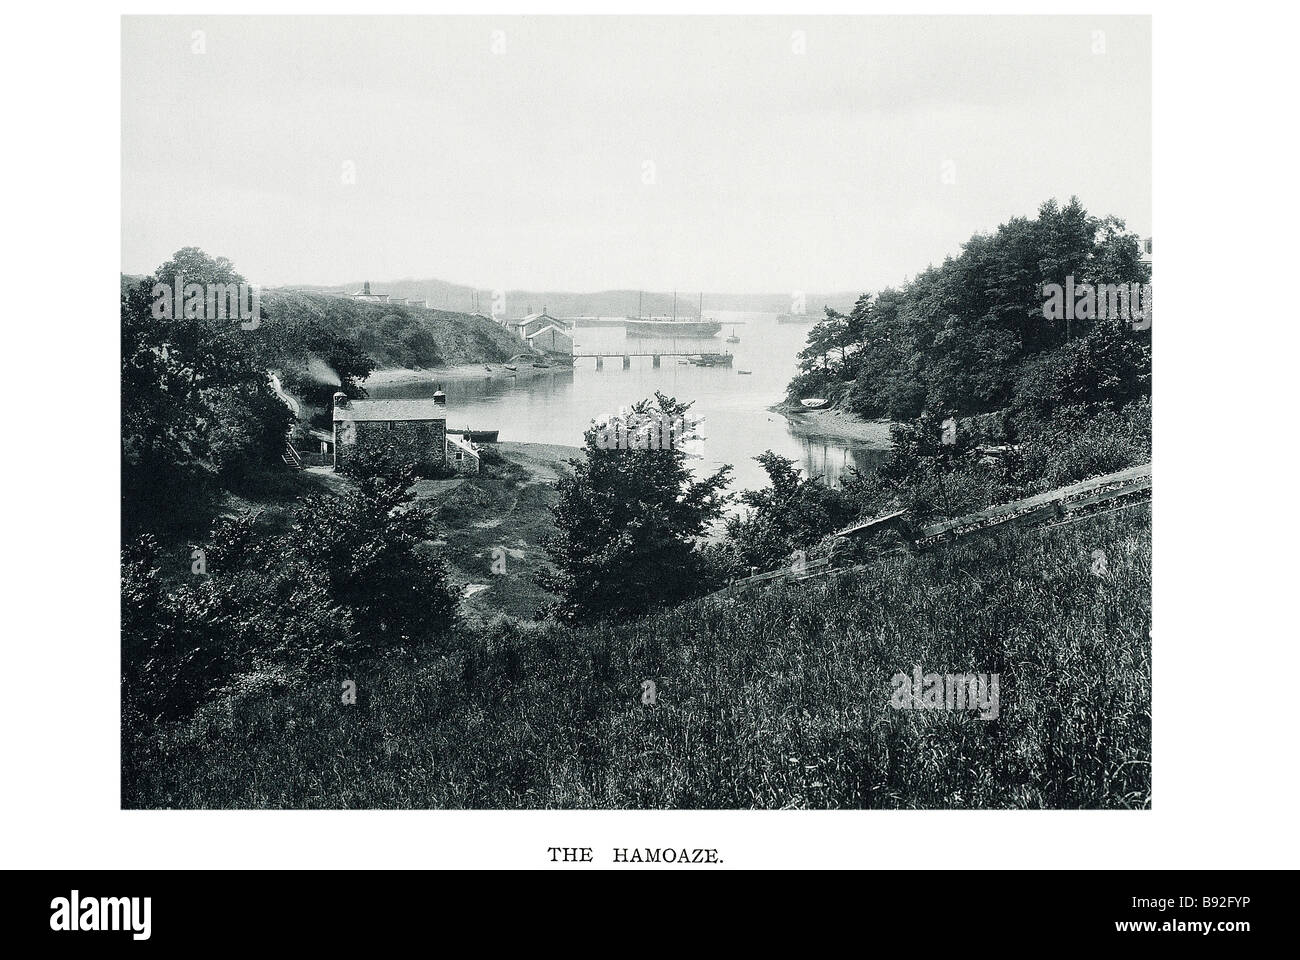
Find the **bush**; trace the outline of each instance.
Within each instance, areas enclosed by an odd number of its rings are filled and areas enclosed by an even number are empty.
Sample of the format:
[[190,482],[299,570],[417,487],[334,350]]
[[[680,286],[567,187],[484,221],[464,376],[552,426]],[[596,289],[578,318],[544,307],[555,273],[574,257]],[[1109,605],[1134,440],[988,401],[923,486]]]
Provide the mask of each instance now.
[[1030,437],[1022,444],[1015,469],[1025,485],[1045,490],[1149,462],[1151,458],[1151,404],[1147,398],[1129,404],[1120,411],[1106,410],[1094,413],[1087,407],[1077,406],[1058,408],[1046,422],[1036,424]]
[[1087,335],[1027,363],[1017,379],[1008,419],[1016,435],[1031,434],[1062,408],[1076,408],[1084,414],[1114,411],[1151,394],[1151,347],[1112,327],[1098,327]]
[[256,686],[299,687],[335,678],[344,667],[351,670],[382,649],[444,640],[458,622],[459,601],[440,556],[428,542],[435,536],[429,515],[412,503],[407,482],[374,479],[342,498],[320,495],[307,498],[295,512],[288,533],[271,537],[250,513],[217,521],[203,548],[206,569],[168,591],[163,583],[156,540],[146,536],[129,545],[122,559],[123,716],[155,721],[187,716],[208,699]]
[[742,568],[757,567],[764,569],[782,563],[796,551],[808,551],[827,534],[846,525],[854,516],[852,505],[841,492],[827,487],[820,477],[803,478],[792,461],[769,450],[755,458],[764,468],[770,484],[765,489],[744,491],[740,496],[741,503],[750,508],[747,513],[726,518],[727,536],[735,551],[735,560]]

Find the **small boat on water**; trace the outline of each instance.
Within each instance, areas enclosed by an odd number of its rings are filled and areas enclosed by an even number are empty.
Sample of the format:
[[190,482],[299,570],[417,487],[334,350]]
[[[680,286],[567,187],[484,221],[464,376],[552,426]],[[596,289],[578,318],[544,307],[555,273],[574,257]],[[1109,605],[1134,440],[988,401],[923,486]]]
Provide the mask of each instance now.
[[507,371],[514,372],[518,369],[515,365],[505,364],[504,367]]
[[730,366],[733,361],[733,356],[728,353],[718,354],[708,353],[694,356],[690,358],[690,362],[698,366],[710,367],[715,366]]
[[492,372],[492,367],[487,365],[484,365],[484,369],[489,372]]
[[810,409],[820,409],[828,405],[829,401],[823,398],[808,398],[800,401],[801,405]]
[[795,324],[810,323],[816,320],[814,316],[806,313],[802,314],[792,314],[786,313],[784,314],[778,314],[776,322],[779,324]]
[[740,338],[735,333],[734,325],[732,325],[730,334],[725,338],[725,342],[730,343],[736,343],[740,342]]
[[753,371],[737,369],[737,373],[740,375],[751,375]]

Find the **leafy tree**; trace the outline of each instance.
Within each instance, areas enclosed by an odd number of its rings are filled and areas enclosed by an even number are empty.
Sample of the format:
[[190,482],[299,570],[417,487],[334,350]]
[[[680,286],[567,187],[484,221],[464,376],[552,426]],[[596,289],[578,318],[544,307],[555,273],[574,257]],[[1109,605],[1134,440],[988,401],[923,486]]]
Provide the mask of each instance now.
[[848,334],[849,328],[846,317],[827,307],[825,317],[813,325],[807,336],[807,345],[798,355],[800,367],[805,373],[817,370],[827,371],[831,369],[831,355],[838,353],[839,369],[843,369],[847,351],[850,345]]
[[208,571],[166,590],[162,584],[156,540],[147,536],[130,544],[122,557],[123,712],[150,720],[173,719],[190,714],[212,695],[251,683],[284,687],[330,675],[355,648],[352,612],[332,599],[318,569],[286,542],[254,532],[252,515],[220,520],[205,548]]
[[[1065,282],[1067,277],[1090,284],[1147,282],[1150,273],[1140,262],[1138,241],[1117,218],[1092,217],[1074,197],[1066,205],[1044,202],[1035,218],[1015,217],[990,234],[970,237],[958,255],[922,272],[902,288],[861,297],[847,316],[828,311],[826,319],[814,327],[800,356],[800,374],[789,384],[788,398],[828,397],[862,416],[909,420],[927,409],[968,415],[1001,409],[1012,400],[1025,365],[1109,325],[1096,320],[1047,320],[1043,308],[1043,284]],[[1149,342],[1149,333],[1128,334],[1130,341]]]
[[429,542],[436,536],[432,515],[414,503],[411,491],[412,474],[395,477],[374,476],[363,479],[355,490],[339,497],[323,494],[306,497],[295,513],[289,537],[298,552],[313,559],[323,572],[332,599],[351,608],[358,623],[374,629],[366,642],[376,647],[408,641],[424,641],[442,637],[458,622],[459,596],[449,584],[444,561]]
[[[585,432],[585,457],[569,461],[574,471],[559,481],[559,500],[553,510],[558,533],[545,544],[555,571],[540,577],[542,585],[557,596],[550,613],[563,622],[638,616],[654,608],[676,604],[709,588],[709,566],[696,546],[710,524],[719,518],[727,499],[724,490],[731,470],[727,465],[702,480],[695,480],[689,470],[687,453],[680,443],[629,449],[609,441],[601,426],[595,424]],[[629,418],[670,424],[687,423],[690,405],[658,393],[633,405]]]
[[155,315],[155,284],[170,284],[183,277],[183,284],[236,283],[244,281],[224,258],[210,259],[196,248],[185,248],[158,269],[157,274],[127,287],[121,298],[122,487],[124,529],[135,532],[187,511],[216,479],[231,480],[275,465],[292,417],[272,391],[251,332],[242,329],[237,319]]
[[804,478],[791,460],[768,450],[755,458],[763,467],[769,479],[769,486],[760,490],[746,490],[740,496],[740,501],[750,509],[748,514],[729,517],[727,521],[727,536],[738,552],[741,564],[746,567],[768,568],[783,562],[797,550],[806,551],[828,534],[846,525],[855,515],[853,507],[840,492],[827,488],[820,477]]
[[1048,420],[1058,408],[1079,407],[1092,414],[1104,410],[1117,410],[1136,400],[1151,396],[1151,345],[1130,336],[1112,325],[1102,325],[1057,350],[1038,356],[1024,366],[1017,379],[1010,408],[1012,424],[1018,432],[1032,434],[1036,425]]
[[295,422],[292,412],[271,390],[264,389],[261,379],[238,386],[217,391],[205,391],[203,398],[207,410],[212,418],[208,438],[208,458],[226,484],[235,483],[265,469],[268,464],[276,464],[284,449],[287,432]]
[[325,356],[326,362],[338,375],[341,381],[340,389],[353,398],[365,398],[366,392],[360,385],[373,371],[376,365],[375,361],[349,341],[339,338],[328,345]]
[[122,565],[123,702],[125,715],[151,721],[186,716],[211,697],[262,688],[282,688],[336,677],[342,667],[354,668],[365,658],[389,646],[442,639],[458,624],[459,596],[448,582],[445,565],[428,540],[433,534],[429,516],[412,502],[408,482],[373,479],[342,498],[320,495],[309,498],[296,509],[290,529],[280,537],[270,534],[251,512],[218,520],[203,546],[206,570],[170,587],[163,582],[157,541],[149,535],[127,544]]
[[1013,360],[1018,348],[1014,334],[1004,329],[982,327],[968,328],[955,316],[950,318],[934,342],[931,361],[927,369],[929,387],[926,405],[931,410],[951,411],[959,416],[1002,407],[1008,399],[1014,372]]

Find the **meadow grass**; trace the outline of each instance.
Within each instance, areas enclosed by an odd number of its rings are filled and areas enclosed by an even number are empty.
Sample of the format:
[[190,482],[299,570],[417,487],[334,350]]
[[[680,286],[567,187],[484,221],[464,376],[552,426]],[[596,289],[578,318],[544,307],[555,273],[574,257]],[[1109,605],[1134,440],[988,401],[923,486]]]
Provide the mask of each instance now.
[[[124,732],[123,807],[138,808],[1141,808],[1151,799],[1150,520],[1144,507],[1048,530],[995,532],[945,549],[887,557],[866,569],[728,599],[696,602],[634,622],[574,628],[504,622],[461,637],[447,649],[398,652],[355,671],[357,704],[341,703],[339,676],[322,677],[318,686],[275,697],[262,693],[217,700],[189,720]],[[890,706],[891,677],[918,664],[928,673],[1000,673],[1000,715],[986,721],[972,711],[897,710]],[[1107,552],[1106,574],[1093,574],[1093,550]],[[656,703],[642,704],[644,680],[656,684]]]

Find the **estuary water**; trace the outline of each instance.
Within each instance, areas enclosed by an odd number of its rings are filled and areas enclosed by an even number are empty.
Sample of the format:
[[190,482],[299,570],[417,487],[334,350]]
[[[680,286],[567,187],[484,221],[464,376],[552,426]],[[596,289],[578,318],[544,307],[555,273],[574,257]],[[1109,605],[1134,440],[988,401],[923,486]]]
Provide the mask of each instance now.
[[[821,475],[834,486],[850,466],[869,472],[883,459],[887,451],[861,442],[799,436],[799,427],[768,408],[782,400],[788,382],[797,371],[797,357],[812,323],[779,323],[772,314],[705,312],[724,325],[714,338],[671,341],[627,336],[623,327],[579,327],[574,330],[575,354],[601,352],[606,356],[599,370],[591,357],[577,357],[573,366],[534,371],[521,359],[519,377],[503,376],[499,363],[480,379],[463,377],[441,381],[433,370],[426,380],[367,386],[371,398],[430,396],[440,385],[447,396],[449,428],[499,429],[500,440],[581,446],[590,422],[612,415],[657,391],[693,403],[692,415],[701,418],[700,439],[688,445],[697,476],[725,464],[733,465],[732,491],[766,486],[766,475],[753,457],[769,449],[798,463],[806,475]],[[675,354],[724,350],[734,353],[732,366],[705,367],[681,363]],[[650,356],[633,356],[626,370],[621,357],[627,352],[646,353],[663,350],[658,368]],[[727,343],[725,338],[734,333],[739,343]]]

